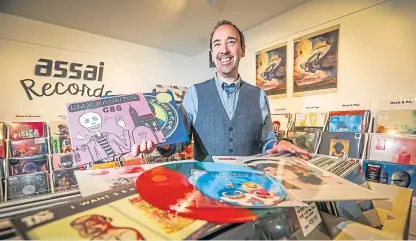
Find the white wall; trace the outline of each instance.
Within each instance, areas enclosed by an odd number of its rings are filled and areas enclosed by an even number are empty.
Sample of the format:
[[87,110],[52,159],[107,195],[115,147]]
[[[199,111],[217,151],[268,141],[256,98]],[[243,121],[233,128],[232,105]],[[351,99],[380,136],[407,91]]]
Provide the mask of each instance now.
[[[0,104],[0,121],[24,120],[15,115],[40,115],[42,120],[60,119],[58,116],[65,115],[65,103],[75,101],[87,99],[92,97],[68,94],[39,97],[29,100],[20,82],[23,79],[33,79],[36,83],[34,89],[41,93],[43,83],[55,84],[58,80],[67,86],[72,83],[85,84],[92,88],[97,88],[105,84],[105,90],[111,90],[115,94],[125,94],[138,91],[143,92],[150,92],[158,84],[164,84],[186,86],[190,81],[191,77],[187,70],[191,61],[190,57],[92,34],[27,19],[0,13]],[[34,75],[34,70],[39,58],[43,58],[86,64],[99,65],[99,62],[105,62],[102,82],[66,79],[59,79],[51,77],[39,77]]]
[[[416,1],[404,0],[379,1],[375,0],[317,0],[309,2],[270,20],[250,30],[245,32],[246,42],[246,55],[240,63],[240,73],[243,79],[255,85],[255,52],[281,42],[288,41],[288,97],[284,99],[275,99],[271,100],[272,111],[283,107],[292,113],[302,110],[309,105],[317,105],[326,111],[337,107],[334,103],[352,103],[354,98],[368,105],[372,102],[371,109],[376,110],[378,98],[387,97],[416,96],[416,80],[415,76],[416,58],[416,50],[414,46],[416,42]],[[301,97],[292,97],[293,77],[293,39],[331,26],[340,24],[338,79],[338,93]],[[208,50],[194,58],[196,72],[193,81],[198,82],[211,77],[213,72],[208,66]]]

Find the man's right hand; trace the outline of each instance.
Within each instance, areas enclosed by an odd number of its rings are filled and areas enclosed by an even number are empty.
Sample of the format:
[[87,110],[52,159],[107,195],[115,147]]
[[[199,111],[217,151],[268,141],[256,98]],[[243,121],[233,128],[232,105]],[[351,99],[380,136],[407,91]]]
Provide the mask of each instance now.
[[[148,140],[143,140],[140,145],[136,144],[133,144],[132,149],[131,151],[133,156],[137,156],[142,153],[148,154],[153,152],[154,151],[156,146],[152,141]],[[158,146],[167,151],[170,149],[170,145],[164,145],[162,146]]]

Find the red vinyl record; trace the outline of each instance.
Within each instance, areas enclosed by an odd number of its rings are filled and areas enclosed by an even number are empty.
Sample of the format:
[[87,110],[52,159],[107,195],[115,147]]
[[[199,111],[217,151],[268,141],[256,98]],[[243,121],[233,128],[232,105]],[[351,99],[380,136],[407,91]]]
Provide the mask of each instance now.
[[[261,217],[271,213],[274,209],[264,210],[252,210],[245,208],[238,208],[218,201],[205,196],[193,185],[188,181],[192,169],[207,170],[203,167],[209,163],[197,162],[181,163],[169,164],[153,168],[145,172],[139,176],[136,182],[136,190],[141,197],[147,202],[153,206],[171,213],[188,218],[218,223],[231,223],[248,222],[257,220]],[[197,205],[205,202],[210,205]],[[211,165],[220,163],[210,163]],[[231,166],[226,164],[219,164],[224,165]]]

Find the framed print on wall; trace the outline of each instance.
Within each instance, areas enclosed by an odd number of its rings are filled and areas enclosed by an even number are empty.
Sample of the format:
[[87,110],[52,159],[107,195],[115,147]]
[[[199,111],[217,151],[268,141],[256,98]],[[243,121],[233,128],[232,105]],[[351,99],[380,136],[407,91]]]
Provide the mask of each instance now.
[[339,24],[332,27],[324,29],[320,31],[309,34],[294,40],[294,55],[293,90],[293,96],[301,96],[332,93],[337,92],[338,84],[338,76],[337,72],[338,64]]
[[287,42],[285,42],[256,52],[256,86],[264,90],[267,95],[270,99],[279,98],[285,98],[287,95],[287,77],[286,73],[287,61]]

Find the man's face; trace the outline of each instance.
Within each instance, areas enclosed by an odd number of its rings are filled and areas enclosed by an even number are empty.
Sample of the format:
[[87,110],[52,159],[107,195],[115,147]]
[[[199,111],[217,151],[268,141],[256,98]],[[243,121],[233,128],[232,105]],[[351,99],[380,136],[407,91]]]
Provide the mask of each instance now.
[[240,58],[245,56],[244,46],[241,46],[241,42],[240,37],[237,30],[233,26],[227,25],[222,25],[216,29],[213,35],[212,40],[212,60],[215,64],[218,72],[224,76],[230,76],[234,73],[238,73],[238,67]]

